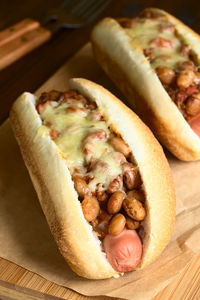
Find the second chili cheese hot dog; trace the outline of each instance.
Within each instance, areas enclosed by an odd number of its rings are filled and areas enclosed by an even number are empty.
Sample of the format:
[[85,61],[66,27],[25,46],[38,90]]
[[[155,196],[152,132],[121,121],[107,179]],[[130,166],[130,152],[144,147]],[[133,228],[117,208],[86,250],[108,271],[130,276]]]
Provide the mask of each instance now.
[[95,56],[100,64],[111,78],[124,93],[128,100],[130,105],[138,113],[154,132],[163,144],[174,154],[180,159],[185,160],[196,160],[200,159],[200,74],[199,70],[200,62],[200,37],[194,32],[182,23],[162,10],[151,8],[145,10],[134,18],[121,18],[116,20],[108,18],[101,21],[94,29],[92,35],[92,42]]
[[38,98],[29,93],[24,93],[15,103],[11,111],[10,118],[17,139],[44,212],[53,235],[63,256],[76,273],[87,278],[106,278],[138,268],[142,268],[150,263],[159,255],[166,245],[170,237],[174,221],[175,211],[175,203],[174,190],[170,170],[162,149],[149,130],[135,114],[110,93],[100,86],[84,79],[74,79],[69,82],[71,90],[64,92],[53,91],[44,93]]

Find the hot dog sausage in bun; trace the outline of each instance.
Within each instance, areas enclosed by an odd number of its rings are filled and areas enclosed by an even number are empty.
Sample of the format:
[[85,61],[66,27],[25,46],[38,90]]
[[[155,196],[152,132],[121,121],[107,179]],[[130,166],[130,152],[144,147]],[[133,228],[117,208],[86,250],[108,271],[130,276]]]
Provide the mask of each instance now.
[[97,279],[115,277],[122,273],[142,268],[152,262],[161,252],[169,241],[175,219],[175,202],[174,189],[170,169],[161,147],[150,131],[136,115],[113,95],[102,87],[85,79],[71,79],[70,84],[70,90],[66,92],[51,91],[42,93],[39,98],[29,93],[22,94],[13,105],[10,115],[11,123],[25,161],[45,215],[52,233],[63,256],[74,271],[83,277]]
[[115,19],[107,18],[101,21],[94,29],[92,33],[92,41],[95,57],[105,71],[116,84],[120,88],[127,98],[131,107],[135,110],[148,125],[163,144],[175,155],[180,159],[188,161],[200,159],[200,74],[199,70],[200,66],[200,37],[194,32],[174,17],[163,11],[158,9],[151,8],[146,9],[134,18],[123,18]]

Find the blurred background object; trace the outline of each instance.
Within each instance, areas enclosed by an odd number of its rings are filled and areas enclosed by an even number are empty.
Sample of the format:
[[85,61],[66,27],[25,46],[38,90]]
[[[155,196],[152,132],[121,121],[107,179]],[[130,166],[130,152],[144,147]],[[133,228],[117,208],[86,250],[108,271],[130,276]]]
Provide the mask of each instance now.
[[26,18],[1,31],[0,32],[0,71],[20,58],[46,42],[60,29],[74,29],[83,27],[89,24],[98,17],[111,0],[74,0],[76,1],[65,0],[59,8],[47,12],[46,16],[40,20],[35,20],[30,18]]
[[[91,24],[75,30],[71,29],[62,29],[56,32],[53,37],[48,42],[20,59],[0,72],[0,99],[1,103],[0,118],[1,124],[7,117],[11,104],[20,93],[26,90],[33,92],[67,60],[72,55],[89,40],[90,31],[96,22],[100,19],[107,16],[115,17],[124,16],[130,17],[135,15],[141,10],[147,7],[156,7],[161,8],[171,13],[198,32],[200,31],[200,2],[193,0],[170,0],[166,1],[152,0],[117,0],[108,1],[107,6],[100,10],[98,18],[96,12],[101,6],[97,6],[93,14],[96,18],[90,20]],[[63,0],[48,0],[50,1],[31,0],[27,1],[23,0],[13,0],[9,2],[5,0],[0,0],[0,31],[26,18],[31,18],[35,20],[44,20],[47,13],[49,11],[58,9],[63,4]],[[73,7],[77,7],[79,0],[70,1],[70,6],[73,2]],[[81,0],[84,6],[86,0]],[[88,8],[87,15],[91,15]]]

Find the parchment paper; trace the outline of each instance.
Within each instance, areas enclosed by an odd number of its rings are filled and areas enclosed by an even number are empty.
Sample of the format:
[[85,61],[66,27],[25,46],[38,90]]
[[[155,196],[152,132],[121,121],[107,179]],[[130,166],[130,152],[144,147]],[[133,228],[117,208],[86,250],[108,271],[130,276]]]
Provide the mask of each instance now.
[[[177,199],[177,214],[175,226],[171,241],[162,254],[156,261],[144,270],[135,272],[131,272],[118,279],[96,280],[89,280],[81,278],[72,272],[60,254],[52,237],[27,171],[25,167],[16,142],[14,138],[8,120],[0,128],[0,256],[40,275],[49,280],[72,289],[85,295],[104,295],[121,298],[143,300],[150,299],[154,296],[162,289],[187,265],[194,255],[200,252],[200,162],[181,162],[168,153],[167,156],[172,170],[175,183]],[[95,72],[95,68],[98,68],[91,57],[90,49],[87,46],[83,52],[88,66],[88,59],[90,56],[90,77]],[[66,69],[66,67],[57,73],[57,79],[61,80],[61,75]],[[81,71],[80,71],[82,77],[87,70],[83,71],[86,66],[82,63]],[[57,85],[58,90],[63,85],[65,80],[62,78],[62,82]],[[106,77],[97,69],[99,73],[102,77]],[[69,73],[65,78],[71,75]],[[52,88],[56,87],[55,83]],[[80,65],[76,70],[80,69]]]

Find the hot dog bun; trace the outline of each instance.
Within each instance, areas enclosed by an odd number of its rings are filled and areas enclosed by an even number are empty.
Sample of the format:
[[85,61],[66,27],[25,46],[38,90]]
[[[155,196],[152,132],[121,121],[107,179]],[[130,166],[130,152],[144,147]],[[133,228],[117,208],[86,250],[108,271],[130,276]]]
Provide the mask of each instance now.
[[[107,278],[118,275],[107,260],[105,254],[101,249],[100,241],[93,233],[92,228],[84,218],[79,200],[70,174],[62,154],[49,135],[40,131],[41,120],[35,108],[36,95],[24,93],[15,101],[10,114],[10,119],[15,135],[20,146],[23,157],[38,195],[41,205],[53,235],[63,256],[73,270],[78,274],[87,278],[98,279]],[[85,79],[71,79],[70,88],[76,90],[86,97],[96,102],[107,122],[120,133],[131,149],[139,168],[142,178],[147,201],[147,216],[143,224],[145,233],[143,240],[143,258],[138,268],[142,268],[152,262],[161,252],[169,241],[175,218],[175,194],[170,169],[161,147],[150,131],[136,115],[118,99],[102,87]]]
[[[188,161],[200,159],[200,138],[191,128],[167,93],[147,58],[143,55],[143,50],[139,44],[135,43],[132,39],[120,25],[116,20],[110,18],[106,18],[96,25],[92,32],[91,39],[95,57],[104,70],[124,94],[127,98],[129,104],[148,125],[163,144],[176,156],[182,160]],[[200,63],[200,37],[193,31],[171,15],[161,10],[152,8],[147,10],[160,13],[166,16],[169,21],[176,26],[177,31],[181,37],[191,48],[195,53],[196,58]]]

